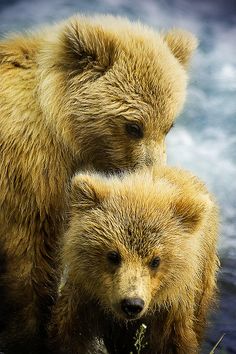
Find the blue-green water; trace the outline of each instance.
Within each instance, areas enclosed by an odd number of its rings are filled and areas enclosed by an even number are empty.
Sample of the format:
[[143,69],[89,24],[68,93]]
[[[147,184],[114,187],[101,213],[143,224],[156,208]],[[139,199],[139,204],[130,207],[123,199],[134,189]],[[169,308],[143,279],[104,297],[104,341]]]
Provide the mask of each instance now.
[[[222,265],[220,279],[221,299],[219,308],[212,318],[212,324],[207,337],[208,349],[224,332],[226,334],[221,347],[226,349],[228,353],[236,353],[236,234],[235,228],[236,224],[236,0],[191,0],[103,0],[99,1],[73,0],[43,0],[39,1],[21,0],[0,0],[0,34],[8,32],[31,28],[69,16],[76,12],[92,13],[97,12],[125,15],[132,19],[138,19],[157,28],[182,27],[192,31],[200,38],[200,46],[191,66],[191,77],[185,109],[175,126],[167,138],[169,163],[185,167],[193,171],[202,178],[216,195],[220,205],[222,214],[220,243],[219,248]],[[210,352],[205,348],[204,353]]]

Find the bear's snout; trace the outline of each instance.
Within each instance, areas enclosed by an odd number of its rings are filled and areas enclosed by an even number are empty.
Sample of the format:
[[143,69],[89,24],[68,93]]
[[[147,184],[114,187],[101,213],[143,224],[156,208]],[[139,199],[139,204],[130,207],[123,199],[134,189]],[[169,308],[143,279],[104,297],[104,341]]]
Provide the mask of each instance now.
[[134,318],[143,310],[144,306],[144,301],[140,298],[126,298],[121,301],[121,308],[125,315],[130,318]]

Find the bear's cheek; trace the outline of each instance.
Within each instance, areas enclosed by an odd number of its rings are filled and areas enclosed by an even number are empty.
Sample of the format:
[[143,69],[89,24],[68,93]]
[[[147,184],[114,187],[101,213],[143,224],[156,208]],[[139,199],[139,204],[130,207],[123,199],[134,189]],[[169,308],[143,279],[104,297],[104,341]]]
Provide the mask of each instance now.
[[103,274],[101,271],[99,279],[96,280],[97,288],[97,296],[99,299],[105,306],[110,308],[113,302],[116,295],[114,293],[114,274],[110,274],[103,270]]
[[149,305],[153,306],[152,305],[157,299],[161,291],[162,285],[163,285],[164,275],[162,272],[157,272],[153,274],[152,273],[150,284],[150,290],[151,304]]
[[133,141],[123,136],[124,135],[115,134],[107,136],[101,131],[92,134],[86,137],[81,145],[82,146],[79,155],[81,167],[85,169],[88,168],[94,168],[98,171],[104,172],[108,172],[118,170],[122,170],[133,169],[139,164],[143,165],[145,160],[141,146],[139,142]]
[[80,153],[80,163],[83,168],[90,168],[92,167],[99,171],[106,172],[131,169],[132,170],[139,167],[157,165],[164,165],[166,161],[165,145],[164,136],[155,137],[155,139],[149,135],[140,140],[129,137],[119,131],[118,126],[116,130],[108,135],[104,132],[104,127],[100,132],[99,129],[88,134],[81,144]]

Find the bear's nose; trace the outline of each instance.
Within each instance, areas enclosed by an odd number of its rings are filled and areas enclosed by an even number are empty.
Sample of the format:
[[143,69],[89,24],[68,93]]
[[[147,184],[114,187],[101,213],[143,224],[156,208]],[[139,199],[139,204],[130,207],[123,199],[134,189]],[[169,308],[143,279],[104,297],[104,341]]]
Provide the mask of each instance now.
[[121,308],[124,313],[130,317],[134,317],[140,313],[143,310],[144,306],[144,301],[140,298],[126,298],[121,301]]

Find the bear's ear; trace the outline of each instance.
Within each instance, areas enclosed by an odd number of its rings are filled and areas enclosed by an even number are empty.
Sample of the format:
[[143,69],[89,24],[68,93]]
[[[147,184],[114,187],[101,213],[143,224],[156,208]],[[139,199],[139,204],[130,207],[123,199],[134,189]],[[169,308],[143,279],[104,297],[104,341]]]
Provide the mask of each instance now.
[[79,20],[74,20],[68,25],[64,29],[60,38],[60,42],[63,48],[60,54],[61,63],[66,67],[71,69],[75,72],[82,72],[86,70],[91,70],[101,75],[109,69],[113,64],[117,45],[115,39],[112,34],[102,29],[101,26],[87,22],[82,18]]
[[174,29],[172,30],[171,30],[165,34],[164,39],[167,43],[169,47],[174,55],[185,68],[187,67],[193,53],[197,47],[198,43],[198,41],[196,37],[191,33],[190,32],[178,29]]
[[181,225],[183,226],[185,231],[190,234],[195,232],[199,230],[204,222],[207,215],[211,207],[212,203],[210,199],[207,195],[202,195],[196,198],[186,195],[175,198],[177,199],[173,201],[172,207],[173,213],[173,217],[178,220]]
[[90,209],[95,207],[99,205],[109,194],[109,188],[103,178],[95,175],[81,174],[77,174],[72,180],[71,191],[71,207],[75,209],[84,210]]

